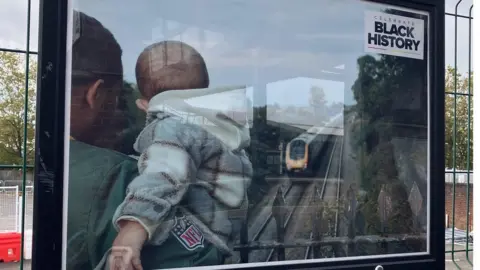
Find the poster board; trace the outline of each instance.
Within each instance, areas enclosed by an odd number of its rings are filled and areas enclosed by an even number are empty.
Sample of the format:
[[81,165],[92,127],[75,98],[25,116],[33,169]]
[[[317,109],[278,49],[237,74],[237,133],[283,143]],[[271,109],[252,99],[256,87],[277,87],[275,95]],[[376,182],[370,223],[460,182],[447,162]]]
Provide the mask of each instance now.
[[[364,1],[320,1],[313,7],[291,2],[257,4],[248,2],[241,3],[153,2],[140,6],[130,2],[114,9],[118,2],[70,1],[68,13],[65,83],[65,132],[63,181],[62,269],[71,269],[84,265],[99,270],[115,260],[116,253],[139,258],[146,269],[228,269],[285,266],[352,265],[364,260],[392,262],[402,256],[418,260],[436,254],[437,248],[432,246],[432,161],[432,129],[432,125],[431,12]],[[397,101],[406,94],[413,95],[418,106],[400,106]],[[426,175],[412,172],[419,166],[425,169]],[[337,31],[324,26],[329,22],[338,26]],[[417,147],[417,140],[425,141],[425,147]],[[350,19],[334,15],[341,11]],[[415,166],[404,159],[414,159]]]

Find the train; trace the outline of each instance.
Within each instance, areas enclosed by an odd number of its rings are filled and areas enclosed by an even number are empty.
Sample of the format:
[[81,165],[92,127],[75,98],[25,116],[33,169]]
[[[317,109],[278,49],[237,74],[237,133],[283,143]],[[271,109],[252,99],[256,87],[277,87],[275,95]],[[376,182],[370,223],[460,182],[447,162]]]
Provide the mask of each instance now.
[[287,144],[285,152],[285,164],[287,175],[292,176],[304,175],[309,176],[313,175],[320,164],[321,160],[321,157],[325,155],[329,144],[333,143],[335,136],[343,136],[343,127],[344,117],[343,112],[336,115],[326,124],[322,126],[314,126],[309,129],[292,140]]

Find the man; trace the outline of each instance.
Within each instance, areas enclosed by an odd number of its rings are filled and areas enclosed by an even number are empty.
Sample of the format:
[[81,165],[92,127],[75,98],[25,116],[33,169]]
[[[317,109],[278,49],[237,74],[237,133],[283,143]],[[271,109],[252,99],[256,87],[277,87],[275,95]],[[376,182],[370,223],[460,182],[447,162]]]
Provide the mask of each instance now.
[[127,184],[127,179],[131,179],[137,175],[137,167],[136,160],[117,152],[104,148],[112,148],[117,144],[116,135],[123,127],[122,118],[117,111],[116,101],[121,93],[123,81],[123,71],[121,59],[122,51],[112,34],[95,19],[75,10],[74,15],[74,29],[72,49],[71,124],[70,156],[68,192],[67,269],[93,269],[100,260],[104,252],[109,249],[114,235],[111,222],[111,214],[117,206],[117,197],[121,200]]
[[[121,132],[126,128],[123,116],[117,112],[117,101],[122,99],[123,73],[121,59],[122,51],[112,34],[95,19],[80,12],[74,12],[74,29],[72,51],[71,131],[68,194],[67,263],[67,269],[93,269],[101,262],[103,257],[111,247],[117,233],[112,224],[112,218],[115,210],[125,197],[128,184],[138,175],[136,159],[112,150],[121,145],[118,139]],[[181,244],[171,239],[171,244],[144,250],[141,255],[143,269],[154,269],[215,264],[222,263],[223,255],[212,247],[192,251],[180,248]]]

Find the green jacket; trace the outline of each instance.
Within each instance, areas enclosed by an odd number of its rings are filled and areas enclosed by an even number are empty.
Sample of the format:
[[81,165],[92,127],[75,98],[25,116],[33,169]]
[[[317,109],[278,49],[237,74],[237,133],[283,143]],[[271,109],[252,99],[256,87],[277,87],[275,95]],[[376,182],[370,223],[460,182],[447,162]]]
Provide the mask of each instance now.
[[100,261],[106,251],[110,248],[116,234],[111,221],[113,213],[125,197],[126,186],[138,175],[137,168],[137,161],[129,156],[107,149],[98,148],[72,139],[70,143],[70,155],[68,193],[67,269],[71,270],[82,269],[93,269]]

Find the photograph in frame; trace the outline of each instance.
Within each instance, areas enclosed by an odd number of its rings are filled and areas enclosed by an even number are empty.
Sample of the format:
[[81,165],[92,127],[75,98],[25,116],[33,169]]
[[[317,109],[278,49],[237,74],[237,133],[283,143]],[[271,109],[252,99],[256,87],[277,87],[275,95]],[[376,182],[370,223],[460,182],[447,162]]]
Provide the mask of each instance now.
[[430,128],[429,13],[366,1],[329,0],[297,2],[289,1],[147,1],[142,5],[127,1],[72,0],[69,14],[67,58],[67,109],[65,193],[65,269],[116,269],[115,265],[156,269],[188,268],[219,269],[421,255],[429,254],[430,210]]

